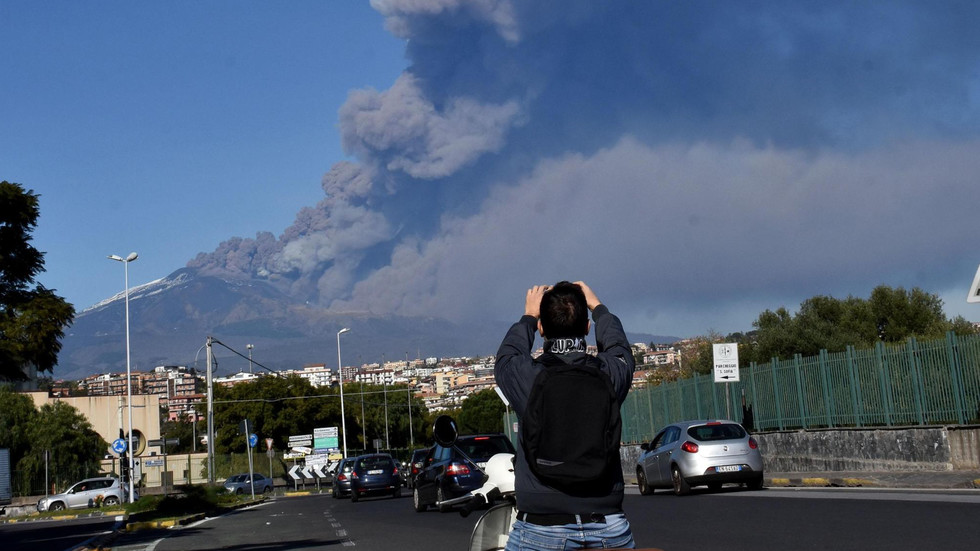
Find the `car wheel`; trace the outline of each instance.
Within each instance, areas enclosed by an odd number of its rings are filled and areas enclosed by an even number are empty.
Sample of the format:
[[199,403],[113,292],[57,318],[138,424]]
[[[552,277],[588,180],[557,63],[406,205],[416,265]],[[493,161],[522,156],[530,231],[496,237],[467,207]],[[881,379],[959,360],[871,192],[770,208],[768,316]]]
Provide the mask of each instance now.
[[427,510],[427,505],[422,502],[420,497],[418,488],[416,486],[413,491],[413,501],[414,507],[417,512],[423,512]]
[[759,490],[763,489],[764,485],[764,477],[760,474],[758,477],[751,480],[746,484],[749,490]]
[[675,495],[680,496],[687,495],[692,491],[689,485],[682,475],[678,467],[675,464],[672,468],[671,473],[673,488]]
[[642,469],[638,468],[636,472],[637,478],[637,482],[639,489],[641,495],[650,495],[654,493],[654,490],[649,485]]
[[395,498],[400,498],[401,496],[401,486],[397,487],[393,490],[392,495]]
[[353,489],[351,490],[351,494],[350,496],[351,502],[358,502],[359,498],[359,496],[357,492]]
[[242,495],[244,492],[243,488],[237,488],[235,492],[237,496],[238,495]]
[[49,511],[60,511],[65,510],[65,506],[64,503],[60,502],[55,502],[51,504],[50,504],[48,508]]
[[102,502],[103,506],[110,507],[116,506],[120,503],[119,499],[115,496],[108,496]]
[[263,490],[263,493],[271,493],[272,491],[272,487],[270,486],[265,486]]
[[[441,502],[445,500],[445,497],[442,488],[437,488],[437,502]],[[452,506],[446,505],[439,505],[438,508],[441,513],[445,513],[451,511]]]
[[335,487],[332,491],[332,497],[335,499],[339,499],[340,496],[339,495]]

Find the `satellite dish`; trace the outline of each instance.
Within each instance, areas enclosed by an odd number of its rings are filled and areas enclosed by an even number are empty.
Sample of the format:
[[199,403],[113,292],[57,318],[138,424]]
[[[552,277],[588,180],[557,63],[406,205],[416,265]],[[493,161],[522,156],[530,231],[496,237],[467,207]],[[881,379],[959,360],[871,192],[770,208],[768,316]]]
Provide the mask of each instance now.
[[979,266],[967,297],[967,303],[975,303],[980,302],[980,268]]

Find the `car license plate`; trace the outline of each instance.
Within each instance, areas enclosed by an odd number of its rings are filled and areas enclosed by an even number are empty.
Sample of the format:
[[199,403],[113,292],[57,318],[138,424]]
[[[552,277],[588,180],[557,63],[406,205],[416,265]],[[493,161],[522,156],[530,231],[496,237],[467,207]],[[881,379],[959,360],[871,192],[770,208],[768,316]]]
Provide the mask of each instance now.
[[375,475],[382,474],[384,471],[381,469],[377,469],[375,470],[370,470],[366,473],[370,475]]
[[741,470],[741,465],[725,465],[716,467],[716,472],[737,472]]

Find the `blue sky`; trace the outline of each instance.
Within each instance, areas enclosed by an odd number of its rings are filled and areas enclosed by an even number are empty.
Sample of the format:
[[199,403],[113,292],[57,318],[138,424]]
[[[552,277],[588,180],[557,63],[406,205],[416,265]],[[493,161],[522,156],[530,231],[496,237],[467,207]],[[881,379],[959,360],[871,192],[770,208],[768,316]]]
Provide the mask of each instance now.
[[959,1],[641,2],[434,0],[375,0],[371,2],[7,2],[0,3],[0,73],[7,84],[0,94],[0,178],[20,183],[43,195],[35,245],[47,253],[42,283],[57,290],[80,310],[122,290],[122,268],[104,256],[140,252],[130,271],[131,284],[146,283],[184,266],[232,278],[268,280],[313,304],[336,311],[509,320],[519,314],[527,286],[565,279],[586,279],[632,331],[679,335],[748,330],[758,313],[821,295],[867,297],[877,284],[923,288],[944,298],[947,313],[980,321],[978,307],[964,301],[980,256],[970,237],[976,233],[980,164],[980,4]]
[[22,184],[41,195],[41,216],[33,243],[46,254],[46,270],[39,282],[56,289],[80,310],[123,290],[122,266],[105,258],[137,251],[141,257],[129,267],[132,285],[163,277],[233,235],[254,236],[257,231],[280,232],[290,224],[299,208],[322,199],[319,180],[335,161],[345,158],[337,128],[337,111],[351,89],[389,86],[406,65],[403,42],[384,30],[382,17],[365,2],[136,2],[6,1],[0,4],[0,71],[6,83],[0,95],[0,115],[4,128],[0,142],[0,178]]

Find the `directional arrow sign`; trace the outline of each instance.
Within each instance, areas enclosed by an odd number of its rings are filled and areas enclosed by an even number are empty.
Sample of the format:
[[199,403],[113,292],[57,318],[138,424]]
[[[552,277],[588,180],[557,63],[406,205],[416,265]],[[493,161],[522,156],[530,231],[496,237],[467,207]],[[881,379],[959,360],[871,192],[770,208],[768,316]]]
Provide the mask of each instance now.
[[127,448],[127,443],[125,439],[119,439],[115,440],[112,445],[112,450],[118,454],[126,453],[125,452]]
[[322,470],[322,466],[320,465],[316,465],[312,467],[313,473],[319,478],[324,478],[327,476]]
[[296,473],[302,468],[298,465],[294,465],[288,472],[288,473],[294,480],[298,480],[302,477]]
[[305,477],[309,479],[313,479],[314,477],[311,471],[312,471],[312,467],[310,466],[306,466],[300,471]]

